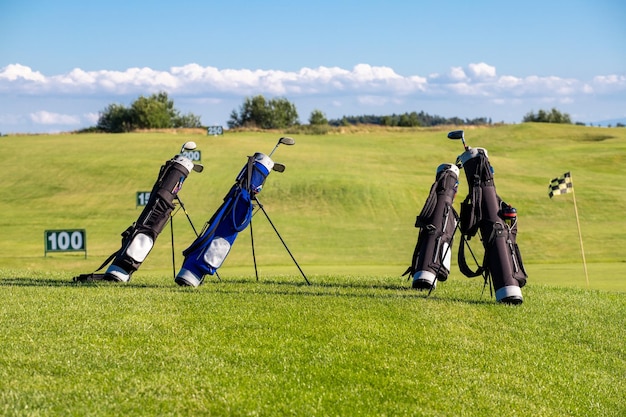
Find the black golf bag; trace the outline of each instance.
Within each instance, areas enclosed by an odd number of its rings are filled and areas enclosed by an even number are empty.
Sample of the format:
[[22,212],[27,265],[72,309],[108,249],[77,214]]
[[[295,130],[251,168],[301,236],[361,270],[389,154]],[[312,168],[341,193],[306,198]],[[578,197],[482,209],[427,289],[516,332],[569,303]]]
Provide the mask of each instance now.
[[429,195],[416,221],[415,226],[420,229],[416,246],[414,251],[411,265],[403,275],[408,275],[413,278],[412,287],[422,290],[435,288],[437,280],[446,281],[450,271],[451,248],[459,216],[452,206],[457,190],[459,169],[454,164],[442,164],[437,168],[435,181],[431,187]]
[[111,255],[96,271],[98,271],[111,262],[108,268],[104,274],[83,274],[73,279],[76,281],[101,280],[124,282],[128,282],[133,274],[142,264],[150,252],[157,238],[167,223],[175,206],[173,202],[189,174],[192,170],[201,171],[203,166],[198,165],[182,154],[182,149],[180,153],[162,165],[157,179],[150,193],[149,200],[137,220],[122,233],[122,240],[120,249]]
[[253,212],[253,197],[260,192],[267,177],[275,164],[270,157],[262,153],[256,153],[248,157],[248,161],[236,178],[236,182],[226,195],[222,204],[205,225],[200,235],[183,253],[185,258],[182,266],[174,281],[182,286],[191,286],[196,287],[201,285],[206,274],[213,275],[222,264],[229,253],[239,233],[249,225]]
[[[457,157],[457,164],[464,169],[469,188],[467,197],[461,204],[460,224],[461,238],[458,256],[459,267],[462,273],[468,277],[484,276],[485,284],[490,280],[495,290],[496,301],[509,304],[519,304],[523,302],[521,289],[526,283],[527,276],[516,240],[517,230],[517,214],[515,209],[506,203],[497,195],[494,180],[493,169],[489,162],[487,150],[482,148],[473,148],[467,147],[465,152]],[[468,266],[465,257],[465,247],[467,243],[479,230],[484,250],[484,259],[475,272]]]

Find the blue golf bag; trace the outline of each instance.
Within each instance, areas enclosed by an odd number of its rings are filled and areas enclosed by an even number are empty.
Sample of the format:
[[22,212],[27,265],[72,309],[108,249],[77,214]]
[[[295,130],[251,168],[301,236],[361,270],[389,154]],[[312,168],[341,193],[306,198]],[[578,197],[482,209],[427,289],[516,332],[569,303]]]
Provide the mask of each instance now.
[[214,275],[229,253],[239,233],[249,225],[253,212],[253,197],[260,192],[267,177],[275,164],[270,157],[262,153],[255,153],[253,157],[249,155],[247,164],[243,167],[225,198],[222,204],[205,225],[200,235],[183,253],[185,258],[181,269],[175,278],[175,282],[182,286],[191,286],[196,287],[202,284],[205,274]]
[[413,278],[412,287],[419,290],[434,289],[437,281],[446,281],[450,272],[451,254],[451,248],[459,217],[452,204],[458,189],[458,180],[459,168],[452,164],[442,164],[437,168],[435,181],[431,187],[429,195],[419,215],[416,220],[415,227],[420,228],[417,243],[413,255],[411,265],[403,275],[408,275]]
[[[457,165],[464,167],[469,189],[468,195],[461,205],[460,225],[461,239],[458,256],[459,267],[462,273],[468,277],[484,276],[485,284],[490,280],[495,290],[496,301],[508,304],[521,304],[523,300],[521,289],[526,283],[527,276],[516,240],[517,232],[517,211],[501,199],[496,192],[492,167],[489,162],[487,150],[483,148],[475,148],[467,147],[465,152],[457,157]],[[484,260],[475,272],[468,267],[465,257],[465,247],[467,243],[479,230],[484,250]]]

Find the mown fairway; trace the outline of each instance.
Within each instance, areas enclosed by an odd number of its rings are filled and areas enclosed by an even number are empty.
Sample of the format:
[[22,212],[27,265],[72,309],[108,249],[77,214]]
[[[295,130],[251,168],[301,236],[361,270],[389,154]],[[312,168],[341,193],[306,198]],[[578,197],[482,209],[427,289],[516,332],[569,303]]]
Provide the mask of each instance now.
[[[120,235],[139,215],[134,193],[150,190],[162,163],[173,156],[187,140],[196,140],[206,170],[189,176],[180,195],[198,231],[217,208],[249,155],[257,151],[269,153],[282,133],[239,132],[213,138],[199,133],[143,133],[120,135],[56,135],[0,137],[0,162],[5,170],[1,197],[0,282],[0,415],[540,415],[625,415],[626,259],[626,224],[621,213],[626,204],[626,129],[526,124],[465,130],[468,145],[488,148],[499,195],[519,210],[519,243],[529,276],[521,307],[498,305],[478,279],[466,279],[453,264],[451,277],[427,298],[401,276],[410,261],[418,231],[412,226],[425,201],[439,163],[453,162],[462,149],[460,142],[446,140],[447,130],[358,130],[315,136],[291,134],[297,145],[278,148],[273,159],[288,166],[284,173],[271,173],[259,198],[312,284],[308,287],[261,212],[252,220],[260,281],[255,281],[249,231],[242,232],[220,273],[222,280],[210,276],[200,289],[178,288],[173,281],[170,226],[164,230],[149,257],[128,285],[73,283],[72,276],[93,271],[120,245]],[[86,228],[88,252],[44,254],[44,230]],[[589,277],[586,282],[571,194],[549,199],[546,190],[550,179],[572,171]],[[174,215],[175,265],[181,267],[181,251],[196,237],[183,212]],[[468,192],[463,173],[456,207]]]

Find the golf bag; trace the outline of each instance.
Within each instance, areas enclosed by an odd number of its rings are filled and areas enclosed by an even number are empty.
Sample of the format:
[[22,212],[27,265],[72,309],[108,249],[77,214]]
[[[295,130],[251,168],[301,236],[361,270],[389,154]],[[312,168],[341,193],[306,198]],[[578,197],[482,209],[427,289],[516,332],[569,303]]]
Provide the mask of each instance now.
[[[456,164],[464,168],[469,188],[467,197],[461,204],[460,224],[461,238],[458,256],[459,267],[462,273],[468,277],[484,276],[485,283],[490,279],[495,291],[496,301],[511,304],[521,304],[523,300],[521,289],[526,283],[527,276],[516,240],[517,232],[517,214],[515,209],[506,203],[497,195],[494,180],[493,169],[489,162],[487,150],[483,148],[473,148],[467,147],[465,152],[458,157]],[[484,259],[475,272],[468,267],[465,257],[465,247],[467,243],[479,230],[484,250]]]
[[412,287],[422,290],[435,288],[437,280],[446,281],[450,272],[451,248],[459,217],[452,205],[458,188],[458,180],[459,168],[452,164],[442,164],[437,168],[435,181],[431,187],[429,195],[416,221],[415,226],[420,229],[416,246],[413,255],[411,265],[403,275],[408,275],[413,278]]
[[205,274],[213,275],[222,264],[229,253],[239,233],[249,225],[253,212],[253,197],[260,192],[267,177],[275,164],[270,157],[262,153],[255,153],[254,156],[249,156],[248,161],[237,176],[236,181],[225,197],[222,204],[205,225],[200,235],[183,253],[185,258],[182,267],[174,280],[179,285],[196,287],[202,284]]
[[[122,238],[120,249],[111,255],[96,271],[98,271],[111,262],[108,268],[104,274],[83,274],[73,279],[76,281],[101,280],[123,282],[128,282],[133,274],[142,264],[150,252],[157,238],[170,218],[171,213],[175,207],[173,202],[191,170],[201,171],[203,166],[194,164],[190,159],[183,155],[182,152],[161,166],[158,177],[150,193],[149,200],[136,221],[121,234]],[[187,142],[192,145],[195,149],[193,142]]]

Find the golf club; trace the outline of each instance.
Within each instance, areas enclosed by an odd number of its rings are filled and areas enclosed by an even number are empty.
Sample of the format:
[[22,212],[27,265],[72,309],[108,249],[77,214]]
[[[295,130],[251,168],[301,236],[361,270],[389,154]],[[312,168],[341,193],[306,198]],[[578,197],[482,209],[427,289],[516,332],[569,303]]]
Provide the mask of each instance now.
[[461,139],[463,145],[465,150],[468,150],[468,146],[466,144],[464,137],[464,131],[462,130],[455,130],[457,131],[452,131],[448,133],[448,139],[455,140],[457,140]]
[[[185,143],[184,143],[182,147],[181,148],[180,153],[182,153],[185,151],[191,151],[196,149],[197,147],[196,143],[193,141],[189,141]],[[198,172],[202,172],[204,168],[203,164],[198,164],[194,163],[193,167],[193,171]]]
[[285,171],[285,165],[280,163],[274,163],[272,170],[277,172],[281,172],[281,173]]
[[281,137],[278,141],[272,152],[268,155],[270,158],[280,144],[290,145],[294,145],[295,144],[295,140],[293,138],[289,137]]
[[185,151],[195,150],[197,146],[195,142],[191,141],[187,141],[189,142],[184,143],[182,147],[181,148],[180,152],[181,154],[184,150]]

